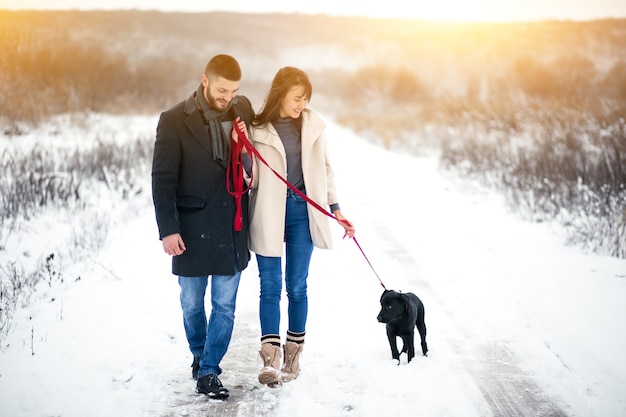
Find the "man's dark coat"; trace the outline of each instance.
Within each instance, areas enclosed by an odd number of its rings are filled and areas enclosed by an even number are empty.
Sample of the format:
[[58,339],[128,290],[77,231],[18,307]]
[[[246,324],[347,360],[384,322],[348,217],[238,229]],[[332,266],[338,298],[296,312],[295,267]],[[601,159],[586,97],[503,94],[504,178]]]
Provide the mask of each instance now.
[[[243,230],[234,232],[235,200],[227,191],[226,178],[226,161],[213,159],[211,139],[207,131],[202,114],[197,108],[193,95],[161,114],[157,128],[152,170],[152,183],[153,199],[160,239],[171,234],[180,233],[187,250],[172,260],[172,274],[184,276],[231,275],[247,266],[250,256],[247,246],[248,222],[248,194],[242,198]],[[236,96],[230,110],[221,121],[231,121],[239,115],[249,126],[254,115],[250,102],[243,96]]]

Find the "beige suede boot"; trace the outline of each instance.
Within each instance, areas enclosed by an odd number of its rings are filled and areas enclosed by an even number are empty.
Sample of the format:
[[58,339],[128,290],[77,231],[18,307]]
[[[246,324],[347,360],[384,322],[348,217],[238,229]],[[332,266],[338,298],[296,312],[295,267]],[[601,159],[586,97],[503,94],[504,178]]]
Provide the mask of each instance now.
[[288,382],[298,377],[300,368],[299,363],[299,358],[304,346],[303,344],[299,344],[292,342],[288,342],[283,346],[284,354],[284,362],[283,366],[281,370],[281,378],[283,382]]
[[272,343],[263,343],[259,352],[259,354],[263,360],[264,364],[263,368],[259,371],[258,379],[260,383],[273,387],[277,385],[282,385],[282,381],[280,373],[281,352],[279,347],[271,344]]

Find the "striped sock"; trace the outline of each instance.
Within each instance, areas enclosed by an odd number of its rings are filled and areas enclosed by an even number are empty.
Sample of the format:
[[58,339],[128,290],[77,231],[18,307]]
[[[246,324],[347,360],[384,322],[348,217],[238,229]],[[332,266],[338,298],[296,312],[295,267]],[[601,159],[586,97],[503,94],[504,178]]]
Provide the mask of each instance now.
[[300,345],[304,344],[305,332],[298,333],[287,330],[287,336],[286,341],[288,342],[292,342],[297,344]]
[[280,347],[281,343],[280,344],[281,341],[280,336],[275,334],[270,334],[266,335],[261,336],[261,342],[262,344],[267,343]]

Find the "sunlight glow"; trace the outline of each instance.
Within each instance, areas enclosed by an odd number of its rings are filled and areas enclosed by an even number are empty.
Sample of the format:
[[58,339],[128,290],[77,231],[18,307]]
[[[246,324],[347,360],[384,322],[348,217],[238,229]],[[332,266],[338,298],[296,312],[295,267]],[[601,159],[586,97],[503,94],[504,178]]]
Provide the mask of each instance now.
[[0,9],[78,9],[82,10],[99,9],[128,9],[199,12],[216,11],[225,11],[247,13],[295,13],[362,16],[386,18],[413,18],[438,21],[499,22],[528,21],[553,19],[562,20],[586,20],[611,17],[626,17],[626,1],[622,0],[448,0],[323,0],[303,2],[295,2],[291,0],[275,0],[271,2],[260,2],[256,0],[233,0],[226,2],[219,0],[209,0],[201,2],[189,0],[181,0],[174,2],[170,0],[109,0],[105,2],[98,0],[0,0]]
[[423,1],[416,3],[415,10],[410,11],[411,15],[429,20],[470,21],[481,20],[492,21],[498,19],[497,13],[497,8],[490,7],[490,8],[485,7],[485,2],[473,2],[461,0],[440,0],[438,1]]

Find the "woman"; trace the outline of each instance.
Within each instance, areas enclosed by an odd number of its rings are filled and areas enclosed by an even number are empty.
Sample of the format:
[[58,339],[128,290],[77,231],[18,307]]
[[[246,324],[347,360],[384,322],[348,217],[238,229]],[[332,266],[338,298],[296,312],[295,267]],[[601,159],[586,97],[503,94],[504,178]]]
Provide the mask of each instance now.
[[[283,183],[268,167],[255,160],[250,199],[249,247],[256,255],[260,278],[260,317],[262,334],[260,354],[265,362],[259,374],[259,381],[272,387],[295,379],[299,372],[299,356],[303,349],[308,308],[307,279],[310,260],[314,246],[331,250],[332,244],[328,216],[316,209]],[[312,86],[306,74],[298,68],[284,67],[277,72],[262,108],[252,123],[252,143],[258,152],[273,169],[322,207],[328,206],[345,231],[345,236],[354,237],[355,229],[341,213],[335,188],[333,171],[329,161],[324,131],[325,125],[319,116],[307,107],[312,93]],[[285,256],[285,284],[288,301],[288,327],[285,344],[283,345],[284,359],[281,370],[280,305],[283,277],[282,265],[283,245]]]

